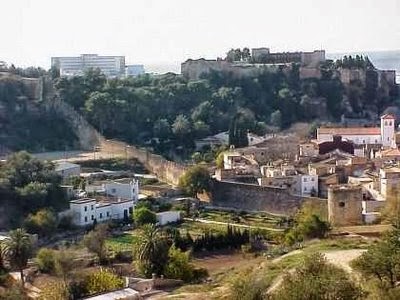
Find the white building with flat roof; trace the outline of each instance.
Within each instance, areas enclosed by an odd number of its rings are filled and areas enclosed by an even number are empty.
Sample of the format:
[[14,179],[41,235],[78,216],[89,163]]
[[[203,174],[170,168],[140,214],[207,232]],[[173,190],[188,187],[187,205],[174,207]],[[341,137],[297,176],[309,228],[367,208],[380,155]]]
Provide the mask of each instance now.
[[70,207],[69,211],[63,213],[63,215],[71,215],[73,224],[77,226],[85,226],[92,225],[95,221],[99,223],[104,222],[111,220],[123,220],[131,217],[134,207],[134,202],[131,200],[120,200],[103,202],[99,202],[95,199],[89,198],[81,198],[83,199],[74,200],[70,201]]
[[57,162],[55,165],[55,172],[61,176],[62,178],[66,178],[74,176],[80,176],[81,170],[81,169],[80,165],[68,162]]
[[108,182],[102,185],[105,193],[108,196],[116,197],[116,198],[136,201],[138,200],[139,188],[139,184],[138,180],[134,179],[133,179],[128,182],[129,183],[124,183],[116,181]]
[[83,75],[85,70],[92,68],[99,68],[103,74],[109,77],[119,77],[125,75],[125,56],[100,56],[96,54],[81,54],[80,56],[74,57],[51,57],[51,66],[60,69],[60,76],[76,76]]
[[136,76],[143,75],[145,72],[144,65],[126,65],[125,74],[127,77],[130,76]]

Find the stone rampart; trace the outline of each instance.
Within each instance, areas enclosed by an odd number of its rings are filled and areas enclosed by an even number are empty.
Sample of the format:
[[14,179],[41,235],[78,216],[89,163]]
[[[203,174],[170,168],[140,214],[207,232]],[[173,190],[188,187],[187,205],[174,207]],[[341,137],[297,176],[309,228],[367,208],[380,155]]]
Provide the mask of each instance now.
[[100,144],[102,152],[107,152],[113,155],[124,156],[122,157],[130,158],[134,157],[148,169],[152,173],[156,175],[160,180],[164,181],[173,185],[178,185],[179,181],[179,178],[183,175],[187,168],[183,165],[168,160],[159,155],[154,154],[147,150],[139,148],[135,146],[119,141],[111,140],[107,140],[101,137]]
[[234,182],[214,180],[212,184],[211,201],[211,205],[219,207],[227,207],[247,211],[263,211],[274,214],[287,215],[292,215],[300,208],[303,203],[309,202],[322,211],[325,211],[327,206],[326,200],[314,197],[306,198],[290,194],[288,190],[284,188],[269,186],[260,186],[253,184],[249,184]]

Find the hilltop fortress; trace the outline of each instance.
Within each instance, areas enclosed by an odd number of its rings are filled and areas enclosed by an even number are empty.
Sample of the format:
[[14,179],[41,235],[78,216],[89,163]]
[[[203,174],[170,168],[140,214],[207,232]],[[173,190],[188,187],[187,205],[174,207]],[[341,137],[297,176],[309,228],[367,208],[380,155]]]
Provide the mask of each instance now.
[[[299,65],[299,75],[300,79],[314,78],[321,79],[321,66],[327,61],[325,55],[325,50],[315,50],[311,52],[270,52],[270,48],[253,48],[246,59],[228,59],[228,57],[224,59],[220,58],[212,60],[202,58],[194,60],[189,59],[181,64],[181,72],[184,77],[190,80],[196,80],[200,79],[202,75],[207,75],[214,71],[214,72],[230,74],[235,78],[256,77],[266,71],[273,72],[280,70],[287,74],[292,70],[292,65],[295,64]],[[335,74],[346,87],[353,82],[358,81],[365,87],[367,80],[367,70],[359,67],[347,67],[343,66],[337,68]],[[393,70],[379,70],[374,67],[377,77],[378,88],[382,88],[387,96],[396,85],[396,72]]]
[[183,76],[191,80],[198,80],[203,74],[206,75],[213,71],[219,72],[230,73],[235,77],[239,78],[244,77],[254,77],[266,70],[271,71],[276,71],[280,69],[286,70],[290,70],[292,63],[296,63],[300,64],[300,78],[319,78],[321,75],[319,68],[320,64],[325,62],[325,50],[316,50],[312,52],[285,52],[271,53],[269,48],[253,48],[251,51],[251,59],[247,61],[230,61],[226,59],[207,60],[203,58],[195,60],[189,59],[181,64],[181,72]]

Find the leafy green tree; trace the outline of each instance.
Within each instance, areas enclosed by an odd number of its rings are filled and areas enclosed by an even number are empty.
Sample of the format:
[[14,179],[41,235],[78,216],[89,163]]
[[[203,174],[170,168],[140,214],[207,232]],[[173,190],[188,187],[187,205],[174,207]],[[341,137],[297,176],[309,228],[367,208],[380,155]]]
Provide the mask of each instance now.
[[83,239],[83,243],[87,249],[91,252],[95,253],[99,257],[100,263],[104,264],[107,260],[108,252],[107,254],[106,244],[106,240],[109,235],[109,231],[108,233],[109,228],[108,224],[98,224],[95,228],[95,229],[86,234]]
[[319,299],[336,299],[341,300],[361,299],[362,289],[353,282],[345,271],[327,262],[326,258],[322,254],[316,253],[306,257],[302,265],[295,269],[294,273],[287,274],[283,279],[281,287],[274,292],[271,298],[274,299],[300,300]]
[[321,220],[321,218],[318,214],[318,212],[314,211],[310,206],[304,205],[304,207],[296,214],[295,219],[295,226],[287,233],[285,238],[288,244],[292,244],[298,242],[309,239],[318,238],[324,238],[330,229],[329,223],[325,221]]
[[67,283],[70,278],[73,271],[77,269],[79,267],[86,267],[80,262],[76,261],[76,255],[72,250],[66,249],[62,249],[55,252],[54,269],[55,273],[57,276],[62,278],[65,283]]
[[187,117],[183,115],[178,115],[172,125],[172,132],[177,136],[179,143],[183,143],[185,139],[189,137],[192,131],[191,125]]
[[99,128],[101,133],[105,133],[104,132],[112,121],[115,116],[114,112],[115,110],[115,103],[109,93],[99,92],[93,92],[85,103],[85,107],[86,111],[90,114],[91,118]]
[[29,214],[24,223],[25,229],[30,233],[35,233],[41,236],[48,236],[55,232],[57,225],[57,220],[56,216],[52,210],[46,209],[42,209],[33,214]]
[[9,238],[3,241],[2,246],[2,251],[4,256],[8,261],[12,267],[16,268],[20,273],[22,285],[24,285],[25,280],[23,271],[27,264],[28,260],[31,256],[33,252],[33,245],[30,237],[25,230],[19,228],[15,230],[10,231]]
[[144,225],[145,224],[154,224],[157,222],[156,218],[156,214],[146,207],[140,207],[135,209],[133,213],[133,219],[135,223],[136,224],[140,226]]
[[272,125],[280,128],[282,125],[282,113],[278,110],[277,110],[273,112],[270,117],[270,121]]
[[193,278],[194,267],[190,263],[190,252],[184,252],[172,245],[168,252],[168,262],[165,269],[164,274],[167,278],[180,279],[185,281],[190,282]]
[[168,260],[168,252],[169,246],[166,239],[162,236],[158,228],[153,225],[155,224],[145,224],[141,229],[138,238],[134,242],[133,250],[135,265],[139,272],[145,276],[150,278],[153,273],[159,274],[163,274],[166,265]]
[[187,194],[193,196],[197,196],[197,194],[205,191],[209,191],[210,187],[211,178],[209,172],[204,166],[197,165],[188,169],[182,176],[179,181],[179,185],[183,190]]
[[90,295],[106,292],[122,288],[125,283],[124,279],[120,277],[113,272],[107,269],[101,268],[101,269],[90,274],[85,280],[87,290]]
[[167,119],[159,119],[154,123],[153,130],[154,135],[162,140],[166,140],[171,137],[171,133],[172,133],[170,124],[169,123]]
[[222,153],[219,153],[216,159],[216,164],[217,168],[223,169],[224,167],[224,152],[220,152]]
[[400,229],[396,229],[389,232],[378,242],[370,246],[367,252],[364,253],[358,258],[352,262],[352,266],[368,278],[375,278],[381,283],[381,287],[385,289],[392,289],[396,287],[400,277]]
[[243,62],[244,61],[249,61],[251,57],[250,51],[249,48],[245,47],[245,49],[244,47],[241,53],[242,57]]

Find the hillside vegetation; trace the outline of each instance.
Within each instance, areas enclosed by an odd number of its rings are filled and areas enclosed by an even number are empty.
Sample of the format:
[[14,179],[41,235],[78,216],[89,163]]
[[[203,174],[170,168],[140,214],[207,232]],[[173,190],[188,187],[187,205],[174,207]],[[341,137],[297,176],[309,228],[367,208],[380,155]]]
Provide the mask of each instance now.
[[57,150],[63,150],[73,148],[77,139],[71,128],[64,120],[53,113],[45,111],[35,100],[30,98],[30,92],[27,87],[23,82],[21,77],[7,74],[9,75],[0,76],[0,152],[4,149],[13,151],[20,150],[27,150],[33,152]]
[[[378,78],[376,70],[368,59],[359,56],[355,58],[347,57],[336,62],[328,61],[321,66],[322,78],[299,80],[299,65],[293,64],[291,68],[273,72],[266,72],[255,78],[234,78],[229,74],[213,73],[197,81],[188,81],[180,75],[170,74],[159,76],[146,75],[134,78],[106,80],[99,70],[88,70],[84,76],[58,79],[56,85],[61,97],[79,111],[107,137],[122,139],[132,143],[153,146],[159,153],[165,153],[171,149],[191,149],[195,139],[234,128],[237,133],[249,131],[260,134],[265,133],[269,125],[286,128],[295,122],[316,120],[329,121],[338,121],[343,114],[347,116],[369,118],[368,111],[381,112],[389,105],[396,104],[397,88],[386,89],[378,88]],[[366,74],[365,82],[353,81],[348,85],[343,85],[338,74],[338,69],[357,69]]]

